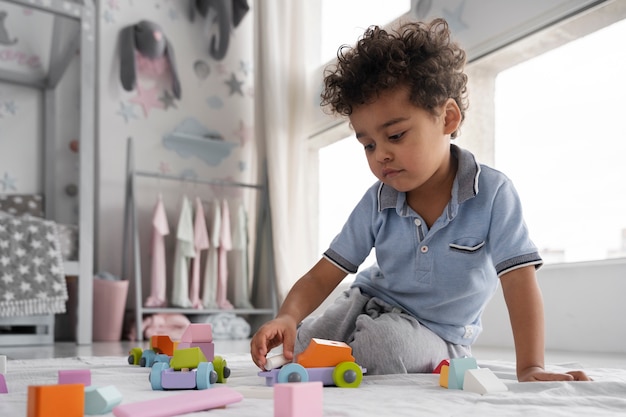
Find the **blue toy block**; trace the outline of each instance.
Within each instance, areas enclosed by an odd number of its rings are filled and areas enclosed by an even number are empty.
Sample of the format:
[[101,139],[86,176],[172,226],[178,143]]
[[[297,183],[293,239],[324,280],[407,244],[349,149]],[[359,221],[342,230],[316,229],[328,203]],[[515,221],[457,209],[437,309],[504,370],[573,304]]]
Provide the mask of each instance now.
[[449,372],[448,389],[456,389],[461,390],[463,387],[465,372],[470,369],[477,369],[478,367],[475,358],[467,357],[463,358],[455,358],[451,359],[449,368]]
[[114,385],[102,387],[88,386],[85,387],[85,407],[84,411],[86,415],[96,415],[107,414],[111,412],[113,408],[122,402],[122,395]]

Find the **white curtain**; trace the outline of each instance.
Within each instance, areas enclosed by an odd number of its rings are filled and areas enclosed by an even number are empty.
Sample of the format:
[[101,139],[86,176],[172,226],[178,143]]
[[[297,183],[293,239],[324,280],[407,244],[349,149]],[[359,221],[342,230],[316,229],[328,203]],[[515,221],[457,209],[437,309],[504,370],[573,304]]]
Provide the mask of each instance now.
[[273,265],[262,268],[261,276],[255,276],[256,301],[267,286],[268,273],[274,272],[277,280],[278,297],[280,302],[296,280],[311,267],[316,254],[309,219],[317,215],[317,204],[310,201],[311,186],[307,184],[308,160],[306,107],[314,98],[307,87],[306,48],[302,37],[308,32],[304,1],[282,0],[257,0],[255,4],[255,107],[256,139],[261,167],[267,170],[261,174],[268,178],[271,225],[264,230],[260,229],[266,245],[272,246],[263,248],[263,253],[273,258]]

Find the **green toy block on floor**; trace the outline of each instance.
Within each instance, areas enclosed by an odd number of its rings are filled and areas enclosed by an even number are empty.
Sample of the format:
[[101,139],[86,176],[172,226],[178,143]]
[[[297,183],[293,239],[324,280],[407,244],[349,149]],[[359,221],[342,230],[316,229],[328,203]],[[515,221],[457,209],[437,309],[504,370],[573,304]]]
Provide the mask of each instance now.
[[191,347],[193,348],[178,349],[174,351],[174,355],[170,362],[170,367],[176,370],[180,370],[184,368],[192,369],[197,368],[200,362],[207,362],[205,355],[199,347]]
[[467,358],[455,358],[451,359],[449,368],[449,372],[448,389],[456,389],[460,390],[463,389],[464,378],[466,370],[474,369],[478,368],[475,358],[465,357]]

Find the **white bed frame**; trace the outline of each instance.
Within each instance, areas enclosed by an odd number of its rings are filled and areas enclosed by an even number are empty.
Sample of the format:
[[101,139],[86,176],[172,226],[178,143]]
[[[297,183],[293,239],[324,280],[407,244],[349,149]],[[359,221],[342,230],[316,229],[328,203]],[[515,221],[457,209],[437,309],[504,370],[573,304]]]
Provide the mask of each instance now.
[[[44,173],[42,180],[46,203],[46,219],[55,220],[56,215],[54,211],[57,185],[55,181],[56,163],[53,153],[57,142],[56,133],[57,113],[55,108],[56,88],[66,71],[78,47],[80,51],[80,80],[79,179],[78,189],[79,213],[79,261],[65,263],[66,276],[78,275],[78,301],[76,340],[78,344],[90,344],[92,340],[93,256],[94,181],[95,109],[96,68],[95,63],[96,42],[95,21],[95,7],[92,0],[0,0],[0,6],[9,3],[54,15],[54,27],[50,45],[50,60],[48,73],[43,77],[34,77],[27,74],[0,68],[0,81],[41,90],[43,95]],[[0,318],[0,326],[35,326],[36,334],[18,334],[0,335],[0,345],[26,345],[54,343],[54,314],[46,316],[8,317]]]

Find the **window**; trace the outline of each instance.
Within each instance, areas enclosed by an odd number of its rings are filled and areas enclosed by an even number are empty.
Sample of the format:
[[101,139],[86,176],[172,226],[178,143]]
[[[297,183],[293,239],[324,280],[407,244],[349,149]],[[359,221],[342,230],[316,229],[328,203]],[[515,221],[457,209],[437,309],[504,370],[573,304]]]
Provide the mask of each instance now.
[[626,54],[621,41],[626,38],[626,19],[500,72],[495,80],[495,165],[512,179],[523,202],[526,221],[546,263],[597,260],[626,255],[626,143],[623,130],[626,63]]

